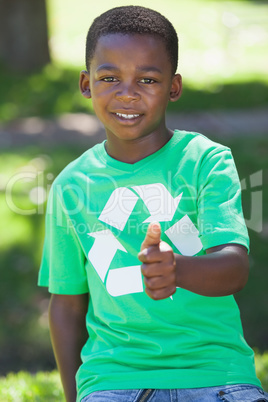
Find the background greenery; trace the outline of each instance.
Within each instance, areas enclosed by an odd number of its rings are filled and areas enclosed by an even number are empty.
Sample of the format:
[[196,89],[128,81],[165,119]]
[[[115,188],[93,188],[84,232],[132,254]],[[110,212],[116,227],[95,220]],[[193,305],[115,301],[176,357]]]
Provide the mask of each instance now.
[[[64,398],[60,381],[59,375],[57,371],[51,372],[40,372],[35,375],[32,375],[26,372],[20,372],[17,374],[10,373],[7,377],[0,379],[0,402],[30,402],[39,402],[43,401],[48,402],[63,402]],[[256,356],[256,369],[258,377],[262,382],[264,389],[268,390],[268,353],[262,355],[258,354]]]
[[[264,106],[268,104],[268,32],[267,1],[255,1],[191,0],[187,1],[177,0],[155,1],[154,8],[168,17],[177,29],[180,43],[180,53],[178,70],[183,76],[184,92],[180,102],[170,104],[169,111],[202,110],[220,108],[226,109]],[[94,8],[89,0],[77,0],[74,6],[73,0],[48,0],[50,42],[53,64],[46,67],[43,71],[27,76],[0,70],[0,120],[5,121],[19,117],[32,116],[53,116],[65,112],[92,111],[91,105],[78,92],[78,72],[84,68],[84,55],[85,39],[88,28],[95,17],[112,6],[105,0],[94,2]],[[115,0],[113,6],[130,4],[125,0]],[[151,0],[143,0],[142,5],[152,7]],[[141,1],[131,0],[131,4],[141,4]]]
[[[72,160],[85,151],[86,146],[77,144],[71,145],[32,145],[5,147],[0,150],[0,267],[1,271],[0,292],[0,374],[4,375],[12,371],[27,370],[32,373],[41,370],[54,370],[55,364],[49,340],[47,312],[49,297],[45,289],[38,289],[36,284],[43,243],[45,200],[54,177]],[[193,1],[154,1],[154,8],[167,16],[175,25],[180,37],[180,61],[179,70],[184,78],[184,92],[180,101],[171,105],[169,112],[221,109],[233,110],[246,108],[250,114],[258,107],[268,107],[268,78],[267,74],[268,56],[268,5],[266,1]],[[84,100],[78,90],[78,71],[84,68],[84,42],[87,29],[94,17],[111,6],[108,1],[97,2],[92,10],[92,1],[78,0],[74,3],[70,0],[50,0],[48,4],[50,36],[53,63],[31,75],[18,75],[0,68],[0,118],[3,123],[10,123],[15,119],[30,116],[51,117],[70,112],[92,112],[90,103]],[[259,369],[259,375],[267,389],[268,356],[261,354],[268,350],[267,271],[267,209],[264,208],[264,227],[260,233],[249,230],[251,240],[250,275],[248,284],[236,297],[239,304],[246,338],[250,345],[260,352],[256,359]],[[268,204],[267,184],[268,180],[268,138],[261,133],[253,133],[252,138],[222,138],[221,142],[232,148],[240,178],[246,180],[247,188],[243,192],[243,203],[246,219],[251,217],[251,196],[249,175],[263,170],[263,187],[257,190],[263,191],[263,206]],[[49,374],[40,373],[35,376],[25,373],[10,375],[0,381],[0,401],[31,400],[37,401],[62,400],[57,372]],[[142,5],[152,7],[151,1],[142,0]],[[113,5],[127,5],[125,1],[114,1]],[[12,197],[7,191],[13,179]],[[27,179],[15,181],[24,175]],[[89,141],[87,148],[95,144]],[[141,4],[133,0],[131,4]]]

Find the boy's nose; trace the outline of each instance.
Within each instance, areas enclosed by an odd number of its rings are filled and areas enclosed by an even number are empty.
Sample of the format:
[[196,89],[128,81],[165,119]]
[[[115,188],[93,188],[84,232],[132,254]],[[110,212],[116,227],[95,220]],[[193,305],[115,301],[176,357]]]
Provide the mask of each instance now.
[[123,87],[123,85],[118,88],[115,94],[116,99],[119,100],[126,102],[128,102],[135,101],[140,99],[140,96],[138,92],[137,92],[132,84],[127,84],[125,85]]

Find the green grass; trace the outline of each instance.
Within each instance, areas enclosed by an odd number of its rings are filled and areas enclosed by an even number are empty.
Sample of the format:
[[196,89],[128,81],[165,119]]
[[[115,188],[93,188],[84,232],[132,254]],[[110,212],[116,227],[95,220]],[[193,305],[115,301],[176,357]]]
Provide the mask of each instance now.
[[[30,402],[28,401],[37,402],[64,402],[64,398],[61,384],[59,374],[56,370],[52,372],[40,372],[35,375],[25,372],[20,372],[17,374],[10,373],[5,377],[0,378],[0,402]],[[255,357],[257,375],[260,380],[265,391],[268,391],[268,351],[262,355],[257,353]]]
[[40,372],[35,375],[25,372],[20,372],[17,374],[10,373],[5,377],[0,379],[0,402],[60,402],[64,402],[64,398],[61,384],[58,372],[54,371],[50,373],[44,372]]
[[267,352],[263,354],[256,353],[255,356],[256,371],[257,375],[261,382],[264,390],[267,392],[268,392],[268,352]]

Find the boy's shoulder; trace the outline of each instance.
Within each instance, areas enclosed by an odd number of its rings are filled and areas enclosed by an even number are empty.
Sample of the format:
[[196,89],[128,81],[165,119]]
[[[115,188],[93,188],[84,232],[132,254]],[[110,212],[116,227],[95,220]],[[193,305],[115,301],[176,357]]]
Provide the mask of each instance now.
[[99,163],[99,157],[98,159],[99,150],[104,144],[100,143],[95,145],[87,150],[74,160],[69,163],[58,175],[54,180],[53,185],[57,184],[61,184],[61,185],[70,183],[74,181],[76,177],[90,172],[96,168]]
[[205,136],[205,135],[198,132],[181,130],[175,130],[174,134],[176,135],[176,139],[177,145],[186,151],[190,152],[191,154],[195,153],[199,155],[203,154],[207,155],[212,153],[213,154],[219,152],[226,151],[230,152],[230,148]]

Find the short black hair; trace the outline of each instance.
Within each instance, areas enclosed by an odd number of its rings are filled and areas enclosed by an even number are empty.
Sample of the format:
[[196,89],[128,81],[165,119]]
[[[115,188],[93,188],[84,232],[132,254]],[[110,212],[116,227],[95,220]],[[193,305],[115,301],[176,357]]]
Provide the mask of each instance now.
[[130,34],[146,34],[156,36],[162,39],[165,45],[172,68],[172,74],[176,73],[178,58],[178,36],[173,26],[169,20],[157,11],[140,6],[123,6],[113,8],[103,13],[94,20],[88,31],[86,42],[86,67],[89,72],[90,63],[93,57],[98,40],[101,36],[118,33],[127,35]]

